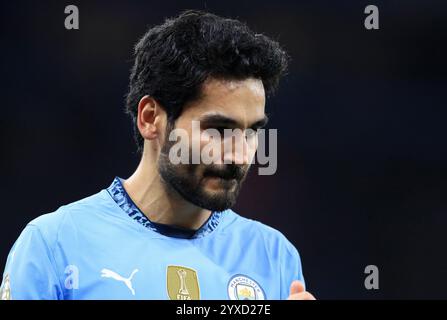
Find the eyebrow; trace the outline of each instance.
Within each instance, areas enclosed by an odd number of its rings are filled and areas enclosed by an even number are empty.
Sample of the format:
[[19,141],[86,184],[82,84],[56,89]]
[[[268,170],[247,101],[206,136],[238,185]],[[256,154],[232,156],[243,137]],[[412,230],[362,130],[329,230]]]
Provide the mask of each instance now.
[[[239,122],[232,118],[219,114],[209,114],[211,115],[206,115],[200,118],[200,122],[205,124],[208,125],[216,125],[232,127],[237,127],[240,125]],[[269,119],[267,115],[263,115],[265,116],[248,127],[255,130],[263,127],[268,123]]]

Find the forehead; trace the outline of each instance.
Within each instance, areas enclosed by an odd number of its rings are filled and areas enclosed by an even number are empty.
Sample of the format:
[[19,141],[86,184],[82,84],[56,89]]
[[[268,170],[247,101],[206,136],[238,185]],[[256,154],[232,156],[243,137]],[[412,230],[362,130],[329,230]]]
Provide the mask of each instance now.
[[202,87],[201,96],[198,100],[192,102],[185,107],[182,114],[193,119],[198,119],[205,114],[216,113],[226,116],[244,124],[259,120],[264,117],[265,109],[265,94],[263,85],[261,80],[250,78],[242,80],[230,80],[210,79],[205,82]]

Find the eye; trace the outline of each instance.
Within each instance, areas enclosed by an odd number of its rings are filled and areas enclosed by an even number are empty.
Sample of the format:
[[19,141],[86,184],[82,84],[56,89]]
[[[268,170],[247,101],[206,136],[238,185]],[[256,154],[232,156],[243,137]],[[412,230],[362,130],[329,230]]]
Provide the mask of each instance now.
[[216,130],[223,136],[224,135],[225,129],[229,129],[227,127],[219,126],[212,128]]

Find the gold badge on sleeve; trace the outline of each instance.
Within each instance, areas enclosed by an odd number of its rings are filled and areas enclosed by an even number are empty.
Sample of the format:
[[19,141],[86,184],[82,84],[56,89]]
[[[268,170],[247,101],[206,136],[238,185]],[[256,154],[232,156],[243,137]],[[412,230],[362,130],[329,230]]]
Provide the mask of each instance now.
[[190,268],[182,266],[177,266],[169,265],[167,268],[167,291],[168,295],[171,300],[200,300],[200,291],[198,279],[196,271]]

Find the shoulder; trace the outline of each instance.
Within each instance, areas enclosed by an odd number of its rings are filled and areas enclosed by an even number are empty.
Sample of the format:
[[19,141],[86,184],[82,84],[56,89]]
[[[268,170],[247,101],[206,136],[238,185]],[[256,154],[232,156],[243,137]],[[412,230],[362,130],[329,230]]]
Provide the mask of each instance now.
[[44,240],[49,243],[53,243],[57,241],[59,235],[74,225],[75,221],[81,221],[83,218],[88,217],[92,218],[93,213],[98,213],[98,208],[102,206],[102,202],[106,203],[107,199],[106,190],[102,190],[102,191],[71,203],[60,206],[58,209],[52,212],[44,214],[34,219],[28,223],[25,229],[34,231],[39,233]]
[[243,217],[235,212],[231,210],[230,211],[235,217],[232,224],[232,231],[240,233],[247,237],[251,239],[257,239],[262,240],[270,251],[277,252],[279,251],[283,254],[288,254],[293,256],[297,256],[298,252],[294,245],[289,240],[282,232],[268,225],[256,220]]

